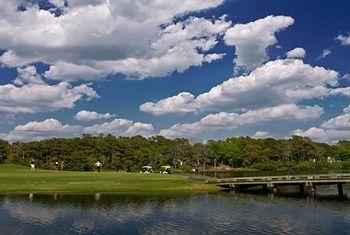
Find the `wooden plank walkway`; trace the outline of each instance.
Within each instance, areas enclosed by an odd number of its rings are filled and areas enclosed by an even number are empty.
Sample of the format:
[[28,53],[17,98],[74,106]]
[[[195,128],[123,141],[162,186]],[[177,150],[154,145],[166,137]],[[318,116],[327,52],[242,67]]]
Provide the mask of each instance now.
[[304,193],[306,188],[309,193],[315,192],[316,185],[329,185],[336,184],[338,187],[338,193],[341,197],[343,194],[343,184],[350,183],[350,174],[320,174],[318,175],[294,175],[272,176],[246,177],[227,178],[215,179],[211,179],[206,181],[206,183],[211,184],[215,184],[224,188],[234,189],[247,188],[253,187],[260,186],[265,190],[269,190],[275,192],[278,186],[295,185],[300,185],[300,192]]

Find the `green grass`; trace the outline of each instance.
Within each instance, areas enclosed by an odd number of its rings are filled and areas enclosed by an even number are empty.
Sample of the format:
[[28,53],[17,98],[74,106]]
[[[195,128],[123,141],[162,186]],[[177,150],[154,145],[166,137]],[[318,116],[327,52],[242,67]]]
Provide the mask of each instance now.
[[50,193],[54,192],[65,193],[82,193],[103,192],[133,194],[147,194],[160,193],[164,194],[181,193],[192,193],[214,191],[219,190],[215,186],[205,184],[202,182],[191,180],[186,176],[174,174],[173,175],[153,174],[128,173],[124,172],[75,172],[71,171],[59,172],[37,169],[37,172],[30,172],[30,168],[16,165],[0,165],[0,194],[15,193]]

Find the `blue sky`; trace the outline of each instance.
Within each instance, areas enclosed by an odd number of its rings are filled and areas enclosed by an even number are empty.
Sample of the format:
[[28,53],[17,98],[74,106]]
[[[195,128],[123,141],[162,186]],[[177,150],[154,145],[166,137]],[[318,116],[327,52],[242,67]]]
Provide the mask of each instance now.
[[84,133],[109,133],[128,136],[139,134],[146,136],[161,134],[171,138],[186,137],[196,141],[241,136],[286,138],[293,134],[308,136],[318,141],[333,142],[342,139],[350,139],[350,65],[350,30],[349,1],[309,1],[201,0],[148,2],[88,0],[83,2],[74,0],[28,1],[2,1],[0,13],[4,16],[1,20],[0,95],[0,136],[10,141],[21,140],[25,141],[60,136],[79,136]]

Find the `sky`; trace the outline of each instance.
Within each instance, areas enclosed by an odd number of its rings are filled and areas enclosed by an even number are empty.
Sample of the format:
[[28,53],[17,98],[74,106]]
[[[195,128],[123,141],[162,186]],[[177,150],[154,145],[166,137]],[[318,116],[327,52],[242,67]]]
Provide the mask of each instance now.
[[112,134],[118,136],[146,136],[161,135],[171,138],[183,137],[195,141],[205,141],[209,139],[222,139],[234,136],[249,136],[255,138],[288,138],[293,135],[307,136],[316,141],[334,143],[339,140],[350,139],[350,13],[350,2],[346,0],[332,1],[226,0],[188,0],[178,1],[156,0],[143,1],[125,0],[121,1],[103,0],[0,0],[0,138],[10,141],[29,141],[55,137],[76,137],[85,134]]

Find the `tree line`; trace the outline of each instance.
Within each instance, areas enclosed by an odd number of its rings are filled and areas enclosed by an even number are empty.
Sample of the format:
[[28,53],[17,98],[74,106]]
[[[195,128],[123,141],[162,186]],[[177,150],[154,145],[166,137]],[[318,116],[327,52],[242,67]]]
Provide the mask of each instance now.
[[118,137],[111,135],[84,135],[80,138],[55,138],[38,141],[9,143],[0,139],[0,163],[10,163],[28,165],[33,159],[38,167],[50,169],[56,161],[64,162],[65,170],[87,171],[92,170],[97,159],[103,163],[103,168],[120,171],[139,171],[142,166],[149,165],[156,169],[164,165],[170,165],[174,168],[186,171],[191,169],[204,170],[212,169],[214,165],[219,167],[244,168],[253,168],[262,170],[295,169],[350,168],[350,141],[342,140],[333,145],[313,141],[308,137],[293,136],[289,139],[275,139],[271,138],[255,139],[248,137],[234,137],[223,140],[210,140],[205,143],[192,143],[186,138],[168,139],[162,136],[156,136],[145,138],[141,136],[127,137]]

